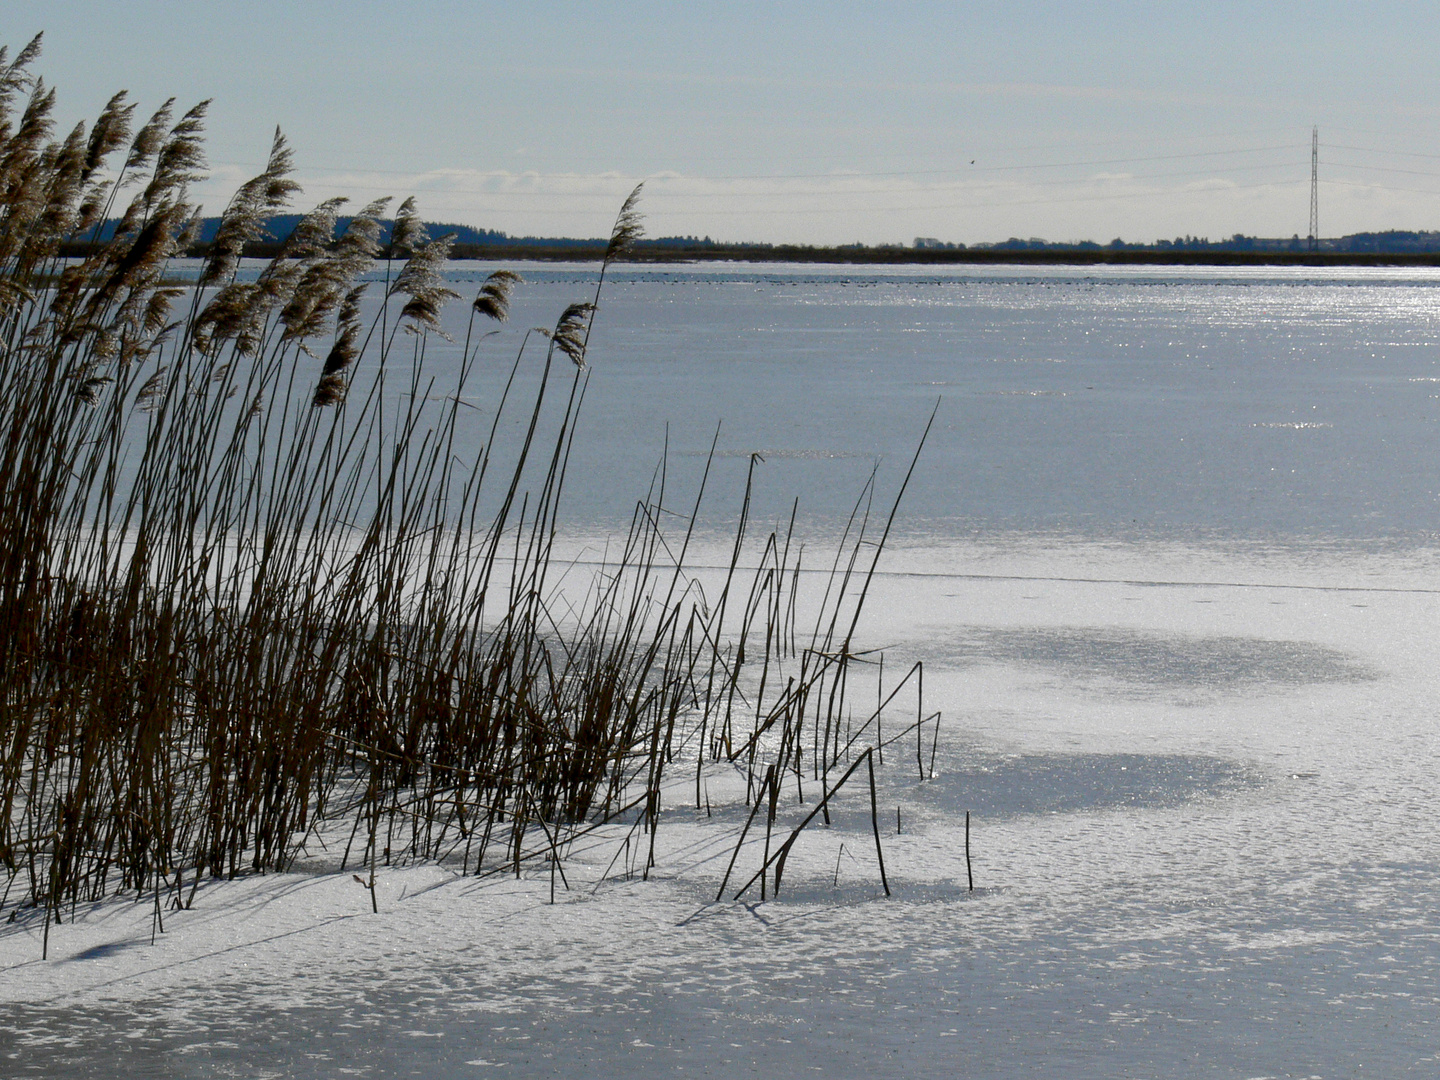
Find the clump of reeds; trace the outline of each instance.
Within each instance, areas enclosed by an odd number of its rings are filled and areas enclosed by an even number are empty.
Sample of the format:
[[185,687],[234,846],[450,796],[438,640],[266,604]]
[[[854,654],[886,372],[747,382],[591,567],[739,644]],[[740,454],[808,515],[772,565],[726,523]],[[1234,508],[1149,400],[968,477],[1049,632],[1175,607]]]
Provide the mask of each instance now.
[[[154,896],[155,906],[188,904],[203,877],[287,868],[319,829],[348,828],[347,863],[370,867],[387,860],[448,857],[470,873],[542,858],[557,868],[566,842],[591,823],[628,815],[654,838],[663,775],[675,759],[743,761],[758,801],[768,776],[772,816],[781,778],[828,780],[870,725],[841,733],[854,630],[873,561],[864,512],[851,522],[812,632],[796,629],[799,556],[788,533],[765,539],[758,567],[742,569],[750,486],[722,590],[707,602],[684,571],[689,541],[662,536],[663,483],[637,506],[627,537],[584,603],[557,609],[551,571],[559,504],[586,379],[586,347],[601,293],[564,309],[553,326],[524,336],[478,457],[461,461],[455,444],[463,392],[488,341],[476,320],[505,320],[518,275],[498,270],[478,288],[452,386],[433,395],[424,356],[453,292],[443,274],[449,239],[430,239],[407,200],[382,248],[384,201],[365,206],[337,236],[338,200],[316,207],[258,273],[239,274],[244,249],[296,192],[288,146],[277,131],[266,169],[234,195],[195,283],[175,283],[167,267],[192,241],[198,213],[187,192],[202,168],[203,104],[174,120],[169,102],[136,129],[135,106],[117,94],[91,128],[52,139],[54,94],[30,74],[39,38],[11,61],[0,49],[0,864],[8,875],[0,903],[43,909],[47,929],[77,903],[124,890]],[[640,235],[635,191],[621,210],[599,277]],[[524,439],[507,450],[497,432],[511,415],[523,417]],[[385,380],[405,384],[404,408],[392,410]]]

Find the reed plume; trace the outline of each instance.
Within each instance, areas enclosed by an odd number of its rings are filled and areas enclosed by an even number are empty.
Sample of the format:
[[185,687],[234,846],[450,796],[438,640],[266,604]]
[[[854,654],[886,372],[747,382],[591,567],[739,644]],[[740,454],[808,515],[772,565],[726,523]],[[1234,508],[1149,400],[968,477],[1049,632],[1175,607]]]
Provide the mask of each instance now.
[[607,264],[632,250],[635,244],[643,235],[643,219],[638,209],[639,198],[644,185],[643,180],[632,191],[625,200],[612,227],[603,262]]
[[480,288],[472,305],[473,311],[497,322],[505,322],[508,318],[511,294],[515,286],[523,281],[519,274],[509,270],[502,269],[490,273]]
[[570,359],[577,368],[585,367],[585,354],[591,319],[596,304],[585,302],[571,304],[563,311],[554,328],[547,333],[554,348]]
[[390,257],[408,257],[424,245],[428,239],[426,229],[416,213],[416,200],[412,196],[406,198],[397,210],[392,227],[390,245]]

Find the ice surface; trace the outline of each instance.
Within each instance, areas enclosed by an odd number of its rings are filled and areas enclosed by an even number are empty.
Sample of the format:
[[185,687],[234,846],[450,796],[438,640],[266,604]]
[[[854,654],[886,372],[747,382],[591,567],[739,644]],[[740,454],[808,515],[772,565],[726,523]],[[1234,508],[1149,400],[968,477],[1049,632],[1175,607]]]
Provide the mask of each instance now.
[[[450,866],[381,867],[378,906],[324,850],[293,874],[205,884],[192,910],[169,912],[152,945],[152,906],[127,900],[94,906],[50,931],[51,960],[40,961],[41,922],[28,915],[0,928],[0,1074],[7,1076],[725,1076],[1246,1077],[1433,1076],[1440,1072],[1440,839],[1436,785],[1440,588],[1434,534],[1432,389],[1409,380],[1434,363],[1432,280],[1411,275],[1285,279],[1226,274],[1046,274],[842,284],[758,269],[715,281],[633,280],[606,315],[618,351],[626,318],[652,313],[630,342],[650,366],[678,320],[705,355],[674,359],[691,376],[701,361],[742,365],[768,402],[799,399],[815,364],[868,351],[922,366],[898,335],[897,306],[933,313],[969,304],[967,349],[1054,373],[1110,363],[1117,404],[1102,415],[1032,412],[950,429],[949,462],[1025,464],[1046,440],[1073,449],[1048,479],[1017,472],[1010,491],[985,481],[963,514],[926,516],[885,558],[860,646],[885,652],[886,685],[923,658],[927,709],[944,711],[931,780],[929,731],[891,743],[878,774],[882,846],[893,897],[881,894],[867,790],[841,791],[830,828],[816,821],[795,846],[779,899],[713,902],[746,813],[742,778],[708,766],[697,811],[693,775],[673,776],[649,881],[622,823],[575,843],[553,906],[543,864],[514,877],[460,878]],[[807,494],[840,501],[825,485],[867,471],[865,460],[802,456],[847,442],[780,407],[751,418],[740,447],[790,449]],[[849,297],[845,326],[806,358],[749,357],[741,345],[766,328],[790,334],[777,311],[838,306]],[[1221,376],[1162,352],[1151,375],[1113,358],[1122,345],[1153,347],[1158,329],[1225,353]],[[1198,497],[1173,449],[1141,461],[1183,423],[1209,440],[1190,465],[1218,479]],[[873,436],[896,415],[853,389],[818,392],[820,413],[843,406]],[[734,354],[715,348],[716,318],[691,301],[703,288],[730,290]],[[1124,458],[1095,457],[1100,432],[1123,421],[1150,450]],[[599,492],[580,500],[573,547],[605,531]],[[1313,402],[1335,427],[1298,430],[1246,426],[1307,412]],[[808,779],[802,808],[788,785],[773,844],[817,797]],[[765,836],[752,828],[729,891],[759,866]],[[1073,394],[1023,402],[1062,409],[1080,392],[1049,374],[1027,387]],[[1119,463],[1126,472],[1047,502],[1064,484]],[[1320,470],[1306,481],[1242,484],[1282,466]],[[961,364],[935,378],[967,384],[978,403],[986,380]],[[887,739],[914,721],[912,696],[886,713]],[[1016,390],[1019,365],[988,362],[996,390]],[[1044,296],[1053,296],[1055,325],[1035,340],[1014,328],[1042,326]],[[660,417],[674,399],[662,372],[647,410]],[[964,816],[969,810],[976,890],[967,889]],[[1274,376],[1252,397],[1243,358]],[[606,405],[589,414],[597,431],[626,420]],[[1358,343],[1401,342],[1370,366]],[[1152,528],[1129,530],[1123,515],[1144,506]],[[1020,403],[996,392],[974,416]],[[1104,331],[1094,348],[1076,345],[1086,324]]]

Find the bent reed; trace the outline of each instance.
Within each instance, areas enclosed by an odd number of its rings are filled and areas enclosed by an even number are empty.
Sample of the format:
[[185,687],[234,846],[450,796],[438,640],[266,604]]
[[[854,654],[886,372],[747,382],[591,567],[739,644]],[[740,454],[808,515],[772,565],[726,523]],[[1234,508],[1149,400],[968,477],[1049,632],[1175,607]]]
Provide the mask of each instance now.
[[[462,461],[455,440],[466,386],[491,345],[481,327],[506,318],[518,274],[492,273],[473,299],[454,381],[439,392],[425,362],[445,304],[459,298],[442,277],[450,241],[428,237],[409,199],[399,207],[384,245],[386,200],[366,205],[337,236],[338,199],[313,209],[259,272],[241,272],[241,253],[298,191],[286,141],[277,131],[266,170],[236,191],[195,281],[176,282],[170,261],[191,245],[199,217],[187,190],[202,174],[204,102],[174,120],[170,101],[135,129],[135,105],[117,93],[93,124],[52,140],[55,93],[31,73],[39,37],[12,60],[0,49],[0,815],[1,909],[58,924],[81,903],[128,891],[163,909],[190,904],[203,878],[288,869],[321,838],[348,837],[339,868],[362,871],[373,902],[376,865],[406,859],[447,860],[463,873],[520,872],[529,859],[560,870],[568,843],[603,821],[628,821],[650,868],[666,770],[694,770],[697,808],[706,761],[736,762],[773,819],[783,780],[812,781],[826,800],[830,778],[874,746],[878,712],[855,722],[845,696],[855,628],[880,549],[868,513],[873,474],[836,554],[812,625],[798,626],[799,546],[790,530],[749,538],[750,472],[724,583],[708,598],[684,567],[704,482],[687,515],[667,509],[663,462],[620,547],[577,602],[556,591],[557,514],[589,371],[586,353],[607,270],[641,232],[635,190],[618,217],[594,293],[522,339],[477,458]],[[86,258],[62,258],[62,243],[92,241]]]

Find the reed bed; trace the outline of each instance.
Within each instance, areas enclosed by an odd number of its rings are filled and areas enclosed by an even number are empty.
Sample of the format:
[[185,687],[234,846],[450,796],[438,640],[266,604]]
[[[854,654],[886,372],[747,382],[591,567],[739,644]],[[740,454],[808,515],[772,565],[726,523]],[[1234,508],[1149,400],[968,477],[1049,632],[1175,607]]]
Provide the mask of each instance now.
[[[661,468],[617,550],[580,599],[562,596],[555,550],[565,476],[589,373],[586,352],[608,270],[639,234],[638,187],[620,211],[594,293],[569,306],[501,361],[485,328],[506,318],[518,275],[499,270],[472,297],[458,366],[440,387],[426,362],[445,305],[460,299],[441,275],[450,241],[429,236],[407,200],[382,246],[388,202],[368,204],[338,231],[339,200],[317,206],[259,272],[241,274],[241,252],[298,192],[285,139],[277,132],[266,169],[236,192],[196,280],[176,282],[171,261],[191,244],[198,212],[187,191],[203,170],[204,102],[175,119],[170,102],[137,126],[135,106],[118,93],[93,124],[53,138],[54,92],[32,75],[39,38],[12,59],[0,50],[0,663],[0,904],[58,924],[81,902],[129,892],[163,909],[190,904],[203,878],[289,869],[320,836],[347,838],[341,863],[373,891],[376,866],[401,859],[449,860],[463,873],[521,872],[532,859],[562,873],[566,845],[601,822],[627,821],[652,865],[663,783],[672,770],[695,769],[697,808],[706,761],[734,761],[772,823],[782,788],[827,810],[831,773],[870,761],[883,705],[856,721],[846,690],[857,663],[852,639],[881,547],[867,485],[806,625],[799,625],[800,552],[793,527],[752,537],[749,477],[724,582],[708,597],[685,567],[704,482],[677,514]],[[510,365],[479,456],[462,459],[455,439],[477,364]],[[62,258],[62,243],[94,241],[86,258]],[[918,708],[915,739],[939,721]]]

